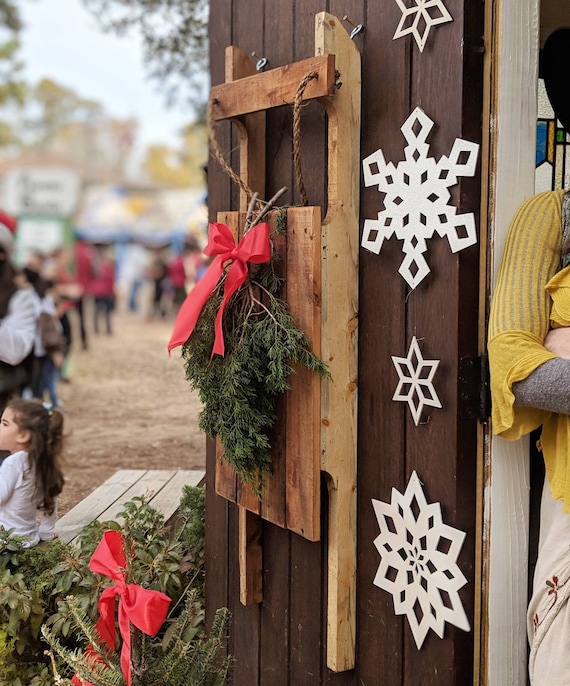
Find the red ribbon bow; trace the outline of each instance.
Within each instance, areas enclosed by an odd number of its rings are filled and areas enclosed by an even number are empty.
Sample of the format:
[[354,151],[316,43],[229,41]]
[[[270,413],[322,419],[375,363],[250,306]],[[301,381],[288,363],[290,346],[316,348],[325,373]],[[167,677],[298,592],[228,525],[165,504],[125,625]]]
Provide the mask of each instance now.
[[228,226],[218,223],[209,223],[209,241],[204,251],[205,255],[216,256],[204,276],[189,293],[179,310],[168,346],[168,351],[185,343],[192,333],[204,306],[217,284],[224,271],[224,266],[227,261],[232,261],[227,273],[223,299],[216,317],[215,328],[215,339],[212,354],[224,355],[225,347],[222,326],[223,313],[226,305],[238,288],[245,282],[248,273],[247,262],[258,263],[269,262],[271,251],[269,239],[269,227],[267,223],[258,224],[248,231],[236,246],[234,238]]
[[[116,583],[103,591],[98,603],[99,617],[96,628],[102,642],[114,650],[116,646],[115,611],[115,597],[119,596],[118,613],[118,621],[120,633],[123,640],[120,661],[122,671],[128,686],[131,686],[131,647],[130,622],[147,635],[156,636],[165,619],[171,599],[161,592],[142,588],[136,584],[127,584],[125,572],[126,560],[124,549],[124,541],[121,533],[117,531],[106,531],[94,552],[89,563],[90,570],[97,574],[102,574],[112,579]],[[89,683],[75,675],[71,683],[89,686]],[[94,661],[98,661],[93,654]]]

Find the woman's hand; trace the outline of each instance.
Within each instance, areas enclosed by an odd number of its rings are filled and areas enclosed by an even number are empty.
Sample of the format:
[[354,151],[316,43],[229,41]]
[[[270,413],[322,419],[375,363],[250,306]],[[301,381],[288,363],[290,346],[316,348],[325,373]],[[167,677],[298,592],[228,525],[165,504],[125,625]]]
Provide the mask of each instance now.
[[570,327],[563,327],[549,331],[544,342],[544,347],[549,351],[561,358],[570,359]]

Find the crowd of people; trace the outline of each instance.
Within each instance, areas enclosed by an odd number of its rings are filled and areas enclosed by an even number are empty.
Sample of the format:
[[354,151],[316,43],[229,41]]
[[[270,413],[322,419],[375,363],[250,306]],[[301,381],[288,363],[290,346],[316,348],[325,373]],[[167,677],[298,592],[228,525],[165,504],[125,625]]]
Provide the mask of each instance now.
[[[146,320],[175,314],[195,281],[199,279],[205,267],[198,243],[192,239],[167,259],[162,248],[148,248],[135,243],[121,246],[93,245],[81,240],[76,241],[72,249],[64,247],[45,255],[36,250],[29,250],[23,267],[17,268],[13,261],[16,221],[0,210],[0,526],[24,537],[31,544],[53,537],[57,508],[57,497],[63,486],[63,477],[59,463],[62,446],[65,410],[58,395],[59,381],[67,380],[69,356],[73,344],[88,350],[93,334],[113,335],[113,314],[119,299],[126,310],[137,312]],[[73,332],[78,332],[80,340],[72,341]]]
[[[192,286],[202,274],[204,263],[198,242],[191,238],[186,241],[182,249],[166,258],[164,248],[150,248],[134,243],[117,248],[107,245],[90,244],[78,239],[72,249],[63,247],[44,255],[36,250],[29,250],[22,269],[16,269],[10,261],[14,239],[12,229],[0,223],[0,256],[4,283],[11,284],[4,294],[13,291],[12,298],[6,301],[0,311],[0,332],[12,322],[23,329],[18,338],[19,353],[5,356],[0,339],[0,361],[9,366],[13,380],[5,389],[7,398],[16,391],[24,398],[38,398],[53,408],[63,406],[57,392],[59,381],[69,381],[69,356],[72,346],[73,331],[78,330],[82,349],[87,350],[89,345],[89,331],[95,334],[113,335],[113,314],[122,295],[125,308],[132,312],[137,312],[148,321],[175,314]],[[25,311],[20,304],[24,301],[29,305],[29,317],[23,321]],[[69,319],[77,316],[77,328]],[[88,313],[92,318],[89,326],[86,320]]]

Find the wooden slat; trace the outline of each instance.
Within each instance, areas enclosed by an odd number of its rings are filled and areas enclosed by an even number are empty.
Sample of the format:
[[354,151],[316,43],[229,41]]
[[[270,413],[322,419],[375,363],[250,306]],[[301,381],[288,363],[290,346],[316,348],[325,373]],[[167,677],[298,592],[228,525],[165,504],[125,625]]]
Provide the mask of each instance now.
[[[281,400],[281,413],[277,422],[279,435],[277,450],[283,450],[283,457],[275,460],[276,473],[266,476],[267,486],[260,501],[249,486],[236,477],[232,467],[219,457],[217,462],[216,487],[218,493],[273,523],[287,527],[310,540],[319,540],[320,530],[320,376],[299,367],[290,378],[291,388]],[[287,213],[287,243],[283,256],[287,272],[287,299],[297,325],[308,337],[316,354],[320,354],[321,318],[320,273],[321,269],[320,240],[320,207],[290,208]],[[218,221],[226,223],[237,236],[245,218],[245,214],[225,212],[218,215]],[[271,222],[274,217],[273,213],[267,218]],[[217,449],[221,455],[221,446]]]
[[175,474],[175,470],[151,470],[146,472],[122,494],[120,498],[116,500],[97,517],[97,521],[108,521],[112,520],[121,523],[122,519],[118,513],[124,510],[124,504],[136,497],[145,496],[150,500]]
[[263,598],[262,569],[263,559],[262,534],[262,523],[260,518],[243,507],[239,507],[239,545],[240,581],[240,602],[244,605],[251,605],[261,602]]
[[[242,180],[253,192],[257,192],[260,198],[265,198],[266,132],[266,115],[264,111],[244,115],[241,119],[234,120],[238,130],[240,151],[240,164],[239,175]],[[234,46],[226,48],[225,59],[225,79],[227,83],[242,79],[256,73],[254,65],[250,58],[240,49]],[[249,198],[244,190],[240,188],[240,211],[246,211],[249,202]]]
[[[320,376],[295,364],[295,372],[290,377],[290,388],[286,393],[287,409],[285,421],[286,431],[286,490],[287,528],[313,541],[320,540]],[[290,208],[287,212],[287,232],[288,236],[287,255],[287,299],[297,327],[307,335],[314,353],[320,357],[321,319],[321,256],[320,233],[321,212],[320,207]]]
[[213,116],[215,120],[221,120],[293,103],[300,82],[306,74],[316,71],[319,77],[309,82],[303,94],[303,100],[327,96],[335,83],[335,56],[330,54],[311,58],[231,82],[212,87],[211,96],[213,103]]
[[164,486],[156,492],[150,503],[152,507],[161,513],[167,522],[173,516],[178,508],[182,494],[183,486],[187,485],[192,486],[199,486],[203,482],[204,476],[204,470],[177,470]]
[[56,532],[62,541],[70,542],[89,524],[94,521],[120,521],[119,512],[123,511],[125,503],[137,496],[146,496],[151,506],[160,511],[168,521],[173,515],[179,505],[183,484],[197,485],[203,481],[205,472],[200,470],[119,470],[67,513],[56,524]]
[[343,86],[330,98],[322,100],[329,115],[328,148],[328,209],[322,224],[322,282],[321,355],[329,365],[332,381],[321,383],[321,446],[322,468],[329,478],[328,606],[327,664],[334,672],[353,669],[355,662],[356,619],[356,534],[357,377],[358,275],[359,232],[361,81],[360,55],[354,43],[335,17],[323,11],[315,16],[315,50],[317,54],[335,54],[337,70],[342,74]]
[[147,470],[119,470],[114,474],[103,484],[96,489],[77,505],[57,521],[55,529],[56,533],[62,541],[69,542],[88,524],[93,521],[118,498],[122,496]]
[[[286,492],[284,486],[286,479],[287,442],[287,429],[286,425],[287,409],[287,399],[285,394],[277,399],[276,410],[278,420],[270,431],[271,453],[271,473],[266,476],[261,507],[261,514],[263,518],[281,527],[287,527],[286,510]],[[287,235],[281,234],[274,238],[274,248],[281,259],[274,264],[277,275],[284,279],[281,297],[287,300],[287,272],[288,268],[287,253]]]

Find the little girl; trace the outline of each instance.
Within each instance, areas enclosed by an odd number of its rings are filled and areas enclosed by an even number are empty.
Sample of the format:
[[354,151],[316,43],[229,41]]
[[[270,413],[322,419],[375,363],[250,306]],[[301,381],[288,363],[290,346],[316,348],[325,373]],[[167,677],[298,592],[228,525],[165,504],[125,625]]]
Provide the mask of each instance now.
[[[27,538],[29,547],[35,545],[40,541],[54,538],[54,528],[57,517],[57,497],[62,489],[64,481],[59,462],[63,446],[63,415],[57,410],[48,410],[38,400],[25,400],[18,398],[8,402],[0,421],[0,449],[7,450],[11,454],[0,464],[0,525],[6,530],[13,530],[13,534]],[[39,509],[40,521],[36,522]]]

